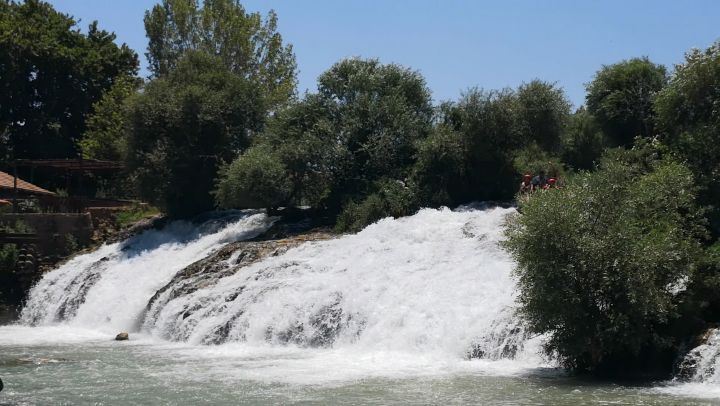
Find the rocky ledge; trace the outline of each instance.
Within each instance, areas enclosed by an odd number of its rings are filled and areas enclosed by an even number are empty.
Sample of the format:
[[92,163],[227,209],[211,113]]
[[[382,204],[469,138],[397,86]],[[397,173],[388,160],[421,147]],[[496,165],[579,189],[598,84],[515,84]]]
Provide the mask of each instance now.
[[180,296],[190,294],[200,289],[214,285],[220,279],[234,274],[246,267],[265,258],[281,255],[290,249],[307,242],[325,240],[336,237],[336,235],[326,229],[318,229],[302,232],[288,232],[286,226],[280,225],[272,228],[262,235],[252,240],[235,242],[228,244],[211,255],[188,266],[176,274],[171,281],[155,293],[148,303],[147,307],[148,311],[159,301],[166,303]]

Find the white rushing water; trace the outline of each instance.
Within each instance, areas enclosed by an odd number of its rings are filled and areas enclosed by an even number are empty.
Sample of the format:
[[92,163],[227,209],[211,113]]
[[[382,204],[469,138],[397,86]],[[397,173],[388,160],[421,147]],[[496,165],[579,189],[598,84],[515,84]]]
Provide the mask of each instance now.
[[[444,366],[446,361],[463,361],[472,356],[500,362],[495,366],[512,371],[543,364],[536,352],[538,339],[528,341],[514,314],[515,284],[511,275],[514,264],[498,244],[502,238],[502,223],[515,209],[493,208],[482,210],[425,209],[407,218],[382,220],[360,232],[330,240],[305,243],[278,256],[269,257],[180,294],[164,291],[148,306],[150,298],[186,266],[213,253],[228,242],[256,236],[270,225],[264,215],[254,214],[220,225],[218,221],[198,227],[178,222],[160,231],[149,231],[122,244],[112,244],[76,258],[45,276],[32,290],[22,316],[23,323],[38,326],[62,325],[110,333],[125,330],[141,333],[151,339],[185,343],[206,353],[234,351],[281,351],[306,348],[307,353],[346,363],[349,352],[359,358],[379,356],[396,366],[403,360]],[[201,344],[224,344],[232,346],[214,351]],[[368,368],[383,369],[375,360]]]
[[161,230],[150,230],[123,242],[106,245],[90,253],[77,256],[47,275],[30,291],[28,301],[21,314],[22,323],[34,325],[48,325],[61,322],[84,328],[90,328],[109,332],[125,330],[135,330],[150,298],[178,272],[189,264],[205,257],[225,243],[255,237],[270,227],[271,221],[263,214],[252,212],[227,214],[219,219],[210,219],[200,224],[193,224],[182,221],[174,222]]
[[656,388],[660,392],[669,393],[678,395],[716,398],[720,398],[720,329],[711,329],[706,334],[701,344],[689,351],[680,364],[680,376],[676,377],[671,385]]
[[[256,212],[226,214],[199,224],[177,222],[77,257],[49,273],[33,288],[22,314],[22,325],[0,327],[0,367],[9,366],[10,400],[33,403],[78,402],[78,389],[92,400],[111,403],[186,403],[209,402],[235,404],[239,398],[262,405],[302,400],[322,403],[383,403],[389,396],[397,402],[444,403],[457,401],[458,392],[468,396],[458,403],[508,402],[536,405],[538,399],[557,404],[593,403],[602,398],[610,403],[676,404],[681,399],[720,398],[720,333],[716,332],[685,359],[695,368],[687,379],[636,388],[568,380],[538,355],[543,337],[528,337],[515,312],[516,287],[512,272],[515,264],[501,246],[503,223],[515,209],[466,207],[455,210],[423,210],[407,218],[382,220],[358,233],[321,241],[311,241],[242,267],[235,262],[245,255],[242,244],[226,247],[228,243],[253,238],[268,229],[275,220]],[[117,344],[111,340],[118,331],[131,331],[131,341]],[[50,388],[37,393],[36,387]]]
[[254,343],[291,344],[314,347],[328,346],[425,351],[444,351],[462,357],[473,340],[488,333],[499,317],[506,318],[514,300],[514,284],[510,276],[513,264],[497,244],[500,238],[501,222],[509,210],[495,209],[486,212],[476,211],[461,213],[444,210],[424,210],[412,217],[397,220],[387,219],[371,226],[359,233],[328,241],[307,243],[284,254],[249,266],[209,287],[161,304],[162,309],[153,309],[144,326],[156,336],[193,343],[239,341]]

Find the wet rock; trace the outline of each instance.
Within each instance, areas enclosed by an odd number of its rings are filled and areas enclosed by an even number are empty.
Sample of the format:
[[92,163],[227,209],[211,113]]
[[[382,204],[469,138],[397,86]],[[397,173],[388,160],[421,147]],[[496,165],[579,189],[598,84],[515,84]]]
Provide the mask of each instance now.
[[122,242],[142,233],[142,232],[153,229],[160,229],[169,223],[169,219],[162,215],[158,215],[142,220],[137,222],[128,228],[114,234],[106,239],[105,243],[109,243]]
[[118,334],[117,334],[115,338],[116,341],[124,341],[129,340],[129,334],[126,332],[122,332]]

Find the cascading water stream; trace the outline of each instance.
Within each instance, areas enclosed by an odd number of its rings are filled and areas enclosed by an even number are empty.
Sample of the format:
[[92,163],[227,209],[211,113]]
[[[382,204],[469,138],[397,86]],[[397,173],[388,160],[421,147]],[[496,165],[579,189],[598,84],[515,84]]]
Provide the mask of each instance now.
[[678,379],[688,382],[712,384],[716,385],[720,383],[720,329],[712,329],[707,331],[702,343],[688,352],[682,361],[679,366],[679,374]]
[[[215,263],[212,273],[222,268],[222,277],[203,279],[203,272],[186,277],[178,272],[195,261],[208,257],[229,242],[258,235],[271,224],[262,214],[246,214],[236,222],[196,228],[186,223],[174,224],[164,230],[147,232],[121,244],[112,244],[76,258],[45,276],[31,293],[21,318],[26,324],[43,325],[61,322],[89,329],[110,330],[135,329],[166,340],[198,344],[245,343],[251,345],[335,348],[357,351],[392,351],[443,354],[457,360],[473,356],[489,359],[512,358],[527,344],[526,337],[514,314],[515,284],[511,275],[514,264],[500,246],[503,221],[514,209],[493,208],[481,210],[467,208],[454,211],[425,209],[407,218],[382,220],[360,232],[329,240],[304,243],[278,256],[271,256],[241,268],[231,258]],[[536,359],[532,349],[525,356]]]
[[[390,379],[455,374],[462,383],[466,373],[490,376],[484,380],[473,375],[470,388],[488,387],[483,393],[503,393],[495,384],[509,384],[514,394],[518,380],[495,380],[495,376],[555,373],[538,354],[543,337],[529,337],[515,312],[516,286],[512,273],[515,264],[501,246],[503,222],[515,209],[466,207],[454,211],[425,209],[410,217],[382,220],[356,234],[312,241],[312,233],[284,241],[245,241],[268,231],[274,220],[256,212],[226,214],[199,224],[177,222],[77,257],[44,276],[32,290],[22,314],[22,326],[0,328],[0,343],[24,356],[27,343],[34,343],[36,351],[70,352],[70,358],[84,358],[84,350],[75,351],[75,346],[87,344],[103,360],[118,353],[125,369],[144,378],[157,379],[175,390],[198,380],[202,397],[210,397],[241,385],[243,393],[254,390],[264,396],[267,382],[310,385],[355,381],[365,390],[365,381],[376,379],[382,389]],[[637,396],[683,396],[720,398],[720,330],[710,331],[702,344],[689,352],[682,365],[684,372],[677,380],[648,388],[631,389],[626,400],[638,400]],[[129,345],[116,345],[109,340],[120,330],[132,331]],[[600,397],[614,396],[616,388],[600,388]],[[582,396],[586,388],[582,386],[561,396]],[[559,389],[552,383],[544,394]],[[118,394],[128,393],[123,385]],[[108,366],[111,375],[119,372]]]
[[137,326],[150,297],[180,270],[193,262],[205,257],[225,243],[255,237],[269,228],[273,222],[264,214],[253,212],[230,213],[198,224],[181,221],[174,222],[161,230],[150,230],[122,242],[106,245],[90,253],[77,256],[48,274],[30,291],[28,301],[21,314],[23,324],[44,325],[61,322],[106,331],[132,330]]

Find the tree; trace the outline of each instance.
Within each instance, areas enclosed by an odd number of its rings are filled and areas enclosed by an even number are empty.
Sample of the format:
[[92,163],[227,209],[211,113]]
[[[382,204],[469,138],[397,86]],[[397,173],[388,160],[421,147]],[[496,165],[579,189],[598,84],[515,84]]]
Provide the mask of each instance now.
[[720,209],[717,203],[720,199],[720,112],[717,107],[720,103],[720,41],[705,50],[695,49],[686,54],[685,62],[677,66],[668,86],[658,95],[655,105],[663,139],[681,159],[685,160],[693,171],[703,189],[701,195],[703,203],[714,206],[710,216],[715,233],[720,236]]
[[457,103],[445,103],[441,108],[439,122],[460,133],[462,146],[465,152],[464,163],[464,186],[450,196],[455,203],[476,200],[495,200],[510,199],[516,191],[516,176],[513,163],[516,151],[527,144],[522,120],[518,114],[520,110],[516,93],[509,88],[498,91],[489,91],[473,88],[463,94]]
[[289,201],[297,205],[308,205],[319,209],[324,206],[336,177],[342,173],[350,157],[347,148],[337,141],[336,125],[329,105],[319,94],[308,94],[304,99],[291,104],[270,118],[264,130],[256,139],[256,145],[266,145],[275,151],[286,169],[286,176],[292,184]]
[[326,106],[331,117],[338,142],[348,151],[349,159],[346,173],[336,178],[336,188],[341,194],[360,192],[367,184],[384,177],[401,179],[407,176],[415,154],[415,143],[429,135],[433,112],[430,93],[423,78],[419,73],[395,64],[381,64],[378,60],[346,59],[336,64],[319,77],[319,94]]
[[128,122],[128,165],[137,184],[140,196],[164,209],[172,216],[188,216],[214,208],[211,193],[220,163],[232,160],[248,146],[250,134],[261,129],[266,112],[261,92],[257,85],[228,71],[217,57],[194,51],[188,51],[171,72],[148,83],[143,92],[135,96],[130,103]]
[[[255,141],[255,145],[274,152],[285,170],[285,176],[292,184],[288,202],[295,204],[308,204],[331,215],[336,215],[352,201],[362,201],[369,195],[392,189],[385,186],[402,182],[409,177],[416,155],[417,143],[431,132],[433,111],[429,92],[422,77],[418,73],[394,64],[382,64],[376,60],[347,59],[338,63],[320,76],[318,94],[306,94],[305,98],[278,111]],[[229,188],[242,188],[250,183],[250,171],[239,171],[233,180],[225,174],[221,182]],[[394,202],[386,202],[387,215],[400,211]],[[282,192],[279,188],[263,192],[268,195]],[[237,167],[247,167],[253,164],[236,162]],[[242,156],[237,161],[246,160],[250,157]],[[391,192],[382,196],[399,195]]]
[[220,62],[231,72],[256,83],[264,92],[268,106],[276,106],[287,101],[294,94],[296,78],[296,61],[291,46],[283,44],[282,37],[277,31],[277,15],[271,10],[264,20],[259,13],[248,13],[238,0],[204,0],[201,6],[197,0],[163,0],[145,14],[144,23],[149,42],[147,56],[153,76],[157,77],[165,75],[172,71],[184,53],[189,50],[198,50],[218,57]]
[[135,76],[138,68],[137,55],[125,45],[119,46],[115,43],[116,35],[99,29],[96,21],[89,25],[87,34],[81,33],[72,17],[56,12],[50,4],[37,0],[16,3],[3,0],[0,5],[0,144],[3,148],[0,159],[19,158],[68,158],[77,156],[77,143],[85,130],[85,119],[93,104],[121,77]]
[[115,84],[103,94],[100,100],[93,105],[93,110],[87,119],[87,130],[79,143],[83,158],[116,161],[121,161],[125,159],[127,153],[126,136],[128,99],[138,91],[141,81],[133,77],[124,77],[117,79]]
[[630,151],[614,151],[605,157],[596,173],[584,172],[571,179],[566,187],[537,194],[521,206],[522,214],[511,219],[507,229],[507,246],[517,263],[520,311],[534,333],[549,333],[545,350],[568,368],[599,373],[614,371],[628,372],[649,359],[672,363],[673,357],[658,357],[674,343],[669,326],[678,319],[682,294],[704,257],[700,241],[705,236],[701,212],[695,204],[696,189],[691,172],[683,165],[669,158],[658,158],[656,150],[642,144]]
[[597,72],[592,82],[587,85],[586,101],[588,110],[596,119],[598,123],[615,146],[630,146],[636,136],[647,137],[654,137],[654,113],[652,105],[654,96],[667,84],[667,75],[665,67],[651,62],[648,57],[630,59],[611,65],[605,65],[601,70]]
[[520,116],[523,122],[525,137],[530,142],[536,143],[544,150],[550,153],[558,153],[563,135],[570,116],[570,104],[562,89],[550,83],[534,80],[529,83],[523,84],[517,89],[517,94]]

